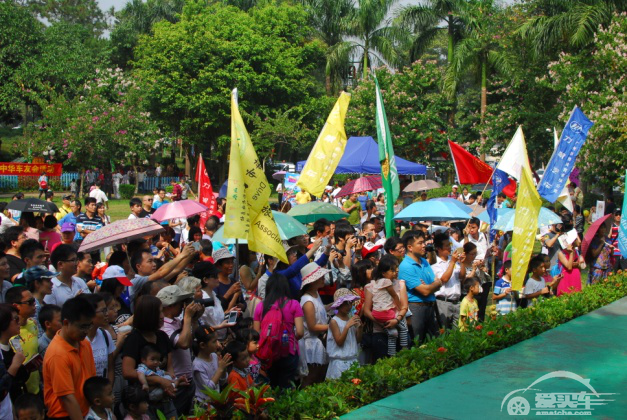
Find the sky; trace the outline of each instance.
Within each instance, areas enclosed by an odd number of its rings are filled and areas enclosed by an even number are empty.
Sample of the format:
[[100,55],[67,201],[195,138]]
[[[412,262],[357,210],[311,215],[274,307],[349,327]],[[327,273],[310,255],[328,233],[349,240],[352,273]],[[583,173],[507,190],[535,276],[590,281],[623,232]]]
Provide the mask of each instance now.
[[128,1],[129,0],[98,0],[99,6],[100,4],[101,9],[105,10],[109,10],[113,5],[115,7],[116,11],[121,10]]

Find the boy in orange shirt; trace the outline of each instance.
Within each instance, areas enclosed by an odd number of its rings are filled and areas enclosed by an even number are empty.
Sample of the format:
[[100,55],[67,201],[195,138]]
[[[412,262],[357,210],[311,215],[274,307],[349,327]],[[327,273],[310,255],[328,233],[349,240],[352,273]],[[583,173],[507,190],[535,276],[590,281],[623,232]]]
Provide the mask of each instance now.
[[90,343],[85,338],[92,325],[95,314],[93,306],[83,297],[79,296],[68,300],[63,305],[61,313],[62,326],[60,330],[50,343],[45,354],[43,367],[44,387],[44,402],[48,410],[48,418],[69,418],[73,420],[82,420],[89,410],[89,404],[83,393],[84,382],[89,378],[96,375],[94,359]]
[[230,354],[233,361],[233,368],[228,377],[228,384],[234,384],[233,390],[246,391],[254,385],[254,381],[249,371],[250,357],[248,350],[247,345],[239,341],[231,341],[226,348],[226,353]]

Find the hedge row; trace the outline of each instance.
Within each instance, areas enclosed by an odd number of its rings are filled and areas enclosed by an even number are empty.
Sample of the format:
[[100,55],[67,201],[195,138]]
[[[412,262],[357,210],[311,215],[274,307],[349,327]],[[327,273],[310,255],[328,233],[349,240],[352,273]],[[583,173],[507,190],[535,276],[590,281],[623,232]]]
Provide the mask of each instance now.
[[268,406],[270,418],[294,419],[317,418],[331,419],[376,401],[520,342],[526,340],[566,322],[604,306],[627,295],[627,273],[620,272],[602,283],[584,288],[582,292],[540,301],[532,308],[519,310],[513,313],[486,321],[467,332],[450,331],[423,345],[399,352],[396,357],[379,360],[376,364],[362,367],[356,366],[345,372],[339,380],[314,385],[302,390],[291,390],[276,396],[276,401]]

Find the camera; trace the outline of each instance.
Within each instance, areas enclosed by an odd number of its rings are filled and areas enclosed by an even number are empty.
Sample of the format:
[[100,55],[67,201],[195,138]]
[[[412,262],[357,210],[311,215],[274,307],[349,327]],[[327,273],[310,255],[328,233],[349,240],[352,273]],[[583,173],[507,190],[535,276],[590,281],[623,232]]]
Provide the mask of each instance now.
[[366,236],[356,236],[356,238],[358,241],[365,242],[366,240]]
[[433,244],[427,244],[425,248],[426,252],[431,253],[431,252],[435,252],[435,249]]
[[212,298],[208,298],[204,299],[194,299],[194,301],[192,302],[200,304],[205,307],[209,307],[214,306],[214,299]]

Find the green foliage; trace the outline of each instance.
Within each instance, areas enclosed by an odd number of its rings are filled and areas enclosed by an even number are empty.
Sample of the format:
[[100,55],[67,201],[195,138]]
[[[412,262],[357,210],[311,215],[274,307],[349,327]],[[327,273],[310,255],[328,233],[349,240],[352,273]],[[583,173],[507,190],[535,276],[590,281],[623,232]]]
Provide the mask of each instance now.
[[28,4],[31,10],[39,17],[53,23],[61,22],[79,25],[87,29],[96,36],[100,36],[108,27],[105,14],[100,8],[99,3],[95,0],[24,0],[24,3]]
[[230,93],[233,88],[238,87],[241,109],[260,118],[275,117],[294,107],[304,106],[321,94],[321,87],[311,74],[323,59],[324,47],[319,41],[309,41],[306,15],[302,8],[284,3],[254,8],[247,13],[234,8],[215,4],[207,6],[204,1],[190,1],[184,8],[180,22],[173,24],[163,21],[155,25],[153,35],[142,38],[136,50],[135,68],[142,81],[155,119],[169,131],[178,133],[187,144],[195,144],[211,150],[213,160],[225,155],[230,135]]
[[129,199],[129,200],[134,197],[135,191],[135,186],[130,184],[121,184],[119,187],[120,195],[122,199]]
[[292,390],[281,393],[269,408],[270,418],[288,418],[292,419],[319,418],[331,419],[388,396],[528,339],[568,321],[613,302],[627,295],[627,279],[624,273],[610,276],[606,282],[584,288],[582,292],[539,301],[531,308],[525,309],[491,319],[465,332],[457,330],[449,331],[423,345],[402,351],[395,357],[380,360],[374,365],[360,367],[356,365],[344,373],[339,380],[314,385],[302,390]]
[[[420,60],[394,74],[386,69],[377,69],[376,73],[381,89],[391,133],[393,137],[395,154],[411,161],[417,161],[421,163],[435,163],[434,158],[443,158],[442,153],[448,152],[447,115],[451,108],[451,104],[442,94],[442,69],[436,60]],[[368,136],[376,137],[374,80],[363,80],[353,92],[346,120],[346,130],[349,135]],[[447,167],[449,163],[437,163],[438,169]]]
[[125,76],[120,69],[96,70],[99,77],[85,84],[78,97],[69,99],[63,95],[57,95],[42,111],[42,129],[33,133],[35,153],[51,146],[57,150],[57,158],[63,159],[66,164],[72,164],[80,168],[95,165],[108,166],[110,161],[125,162],[135,165],[148,159],[153,151],[165,140],[159,137],[159,132],[150,118],[150,114],[144,110],[144,99],[134,79]]
[[577,166],[581,169],[583,178],[609,190],[627,170],[627,156],[625,152],[627,144],[627,68],[627,13],[614,16],[614,21],[607,29],[599,28],[591,50],[585,50],[575,54],[561,54],[558,61],[549,64],[549,76],[541,80],[544,85],[553,89],[559,96],[560,119],[567,120],[574,105],[579,105],[590,120],[595,123],[580,154]]

